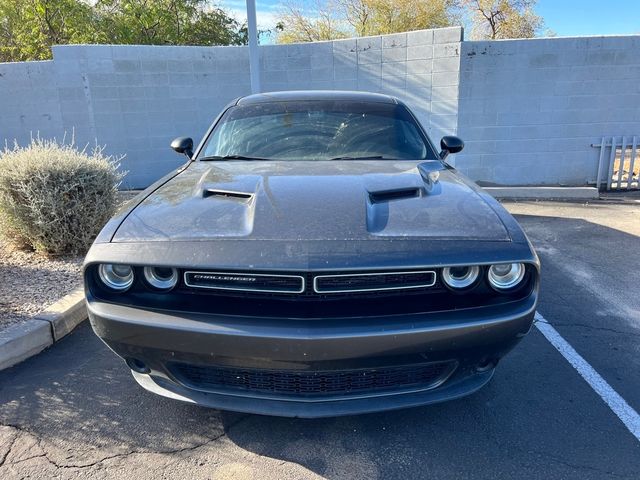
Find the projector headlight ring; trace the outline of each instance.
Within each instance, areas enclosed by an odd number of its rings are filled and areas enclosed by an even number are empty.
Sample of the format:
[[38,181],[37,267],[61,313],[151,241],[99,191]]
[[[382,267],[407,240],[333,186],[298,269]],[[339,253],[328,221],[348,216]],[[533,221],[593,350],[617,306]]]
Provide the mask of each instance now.
[[134,279],[134,272],[132,267],[128,265],[114,264],[100,264],[98,270],[99,277],[103,284],[109,288],[116,291],[123,292],[129,289],[133,283]]
[[464,289],[474,284],[479,276],[480,270],[478,266],[458,266],[456,267],[447,267],[443,268],[442,275],[445,284],[454,289]]
[[178,281],[178,272],[176,268],[164,267],[144,267],[143,272],[146,281],[153,287],[159,290],[168,291],[175,287]]
[[525,274],[525,266],[521,263],[509,263],[505,264],[499,264],[491,265],[488,271],[487,277],[490,284],[495,290],[504,291],[512,289],[518,286],[524,278]]

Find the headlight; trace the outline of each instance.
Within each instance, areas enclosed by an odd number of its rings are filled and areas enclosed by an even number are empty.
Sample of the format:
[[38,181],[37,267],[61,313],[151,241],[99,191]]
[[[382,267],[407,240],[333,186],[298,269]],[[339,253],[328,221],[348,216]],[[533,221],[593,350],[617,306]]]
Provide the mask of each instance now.
[[462,289],[470,286],[477,280],[480,270],[478,266],[460,266],[458,267],[445,267],[442,272],[444,282],[449,286],[456,289]]
[[162,290],[170,290],[177,284],[178,278],[178,272],[176,268],[158,267],[144,267],[144,276],[147,282],[154,288]]
[[524,277],[525,273],[525,266],[521,263],[512,263],[508,264],[498,264],[490,266],[488,273],[488,280],[492,287],[497,290],[506,290],[511,289],[520,284]]
[[124,291],[130,288],[134,280],[134,273],[132,267],[128,265],[108,264],[101,264],[98,270],[99,276],[102,282],[108,287],[117,291]]

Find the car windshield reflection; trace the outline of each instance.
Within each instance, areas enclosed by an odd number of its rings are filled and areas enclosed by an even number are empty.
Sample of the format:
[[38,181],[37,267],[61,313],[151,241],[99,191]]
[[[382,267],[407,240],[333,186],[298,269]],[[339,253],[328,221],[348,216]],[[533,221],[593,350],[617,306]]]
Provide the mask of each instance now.
[[413,160],[436,159],[436,155],[414,118],[403,105],[393,103],[317,101],[295,101],[291,102],[269,102],[231,107],[223,116],[204,146],[199,160],[323,160]]

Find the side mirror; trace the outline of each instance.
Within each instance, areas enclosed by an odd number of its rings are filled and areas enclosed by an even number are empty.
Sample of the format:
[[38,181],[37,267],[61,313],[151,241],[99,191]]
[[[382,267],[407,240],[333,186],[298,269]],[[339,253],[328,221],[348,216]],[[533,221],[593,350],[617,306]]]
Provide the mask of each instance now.
[[190,160],[193,155],[193,142],[192,138],[188,137],[178,137],[171,142],[171,148],[177,152],[186,155]]
[[440,153],[440,158],[444,159],[450,154],[454,154],[459,152],[463,150],[464,146],[464,142],[459,138],[455,136],[444,136],[441,140],[440,145],[442,150]]

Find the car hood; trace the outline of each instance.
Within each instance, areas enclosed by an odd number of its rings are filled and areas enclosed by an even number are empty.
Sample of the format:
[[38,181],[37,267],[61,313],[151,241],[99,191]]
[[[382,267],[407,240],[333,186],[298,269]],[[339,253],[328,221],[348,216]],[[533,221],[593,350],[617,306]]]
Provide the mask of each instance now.
[[332,161],[312,162],[218,161],[214,162],[193,162],[188,168],[152,193],[126,216],[112,238],[112,242],[183,241],[227,239],[286,240],[368,240],[400,238],[510,241],[509,234],[499,217],[470,184],[437,161]]

